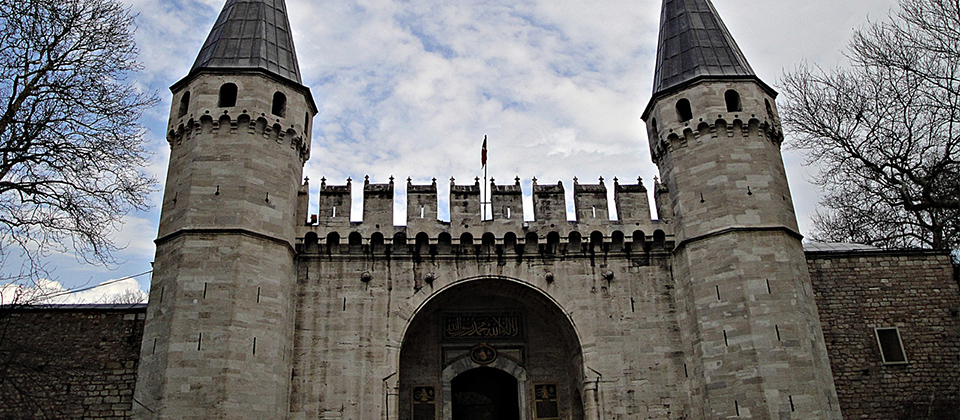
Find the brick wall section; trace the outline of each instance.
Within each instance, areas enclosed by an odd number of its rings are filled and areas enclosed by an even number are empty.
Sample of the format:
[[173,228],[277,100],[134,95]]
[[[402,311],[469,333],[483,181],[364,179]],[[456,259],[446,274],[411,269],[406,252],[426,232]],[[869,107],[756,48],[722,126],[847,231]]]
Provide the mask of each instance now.
[[[960,381],[960,296],[948,253],[925,251],[869,251],[865,252],[810,252],[806,254],[840,403],[845,419],[960,419],[957,409]],[[878,327],[898,327],[909,363],[904,365],[883,365],[874,329]]]
[[126,419],[130,417],[146,305],[70,305],[61,307],[14,309],[0,306],[0,419]]

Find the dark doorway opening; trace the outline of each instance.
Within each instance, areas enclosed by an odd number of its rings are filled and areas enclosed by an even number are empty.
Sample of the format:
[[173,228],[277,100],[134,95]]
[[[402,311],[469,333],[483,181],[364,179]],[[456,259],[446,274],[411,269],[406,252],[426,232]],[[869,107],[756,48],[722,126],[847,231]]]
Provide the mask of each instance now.
[[519,420],[519,414],[518,387],[516,379],[507,373],[493,368],[481,367],[464,372],[452,380],[452,414],[453,420]]

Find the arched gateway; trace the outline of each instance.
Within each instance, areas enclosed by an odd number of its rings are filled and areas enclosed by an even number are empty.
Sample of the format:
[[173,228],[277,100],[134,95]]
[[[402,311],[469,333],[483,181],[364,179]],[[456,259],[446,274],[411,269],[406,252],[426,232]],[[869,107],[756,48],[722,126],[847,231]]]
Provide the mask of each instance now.
[[583,419],[582,392],[583,362],[580,341],[569,317],[546,293],[518,280],[499,278],[480,278],[458,282],[434,294],[420,306],[407,326],[400,353],[399,388],[399,420],[487,420]]

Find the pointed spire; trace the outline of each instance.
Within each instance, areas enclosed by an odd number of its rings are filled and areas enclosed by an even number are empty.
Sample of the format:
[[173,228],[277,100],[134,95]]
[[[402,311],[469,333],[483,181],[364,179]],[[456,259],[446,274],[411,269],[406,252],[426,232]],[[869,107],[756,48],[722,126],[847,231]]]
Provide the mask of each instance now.
[[203,46],[191,70],[192,74],[204,69],[259,70],[265,71],[298,84],[302,84],[299,68],[284,0],[227,0],[219,16]]
[[742,78],[756,76],[743,54],[730,34],[710,0],[663,0],[656,68],[653,89],[654,95],[703,77]]

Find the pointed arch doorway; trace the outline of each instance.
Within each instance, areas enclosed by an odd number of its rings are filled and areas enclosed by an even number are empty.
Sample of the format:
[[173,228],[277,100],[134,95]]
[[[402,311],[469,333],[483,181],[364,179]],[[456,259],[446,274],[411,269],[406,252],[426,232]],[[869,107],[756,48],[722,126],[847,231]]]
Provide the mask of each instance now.
[[421,304],[407,326],[400,351],[399,388],[399,420],[518,420],[565,419],[582,420],[583,360],[579,338],[568,316],[547,293],[518,280],[501,278],[479,278],[456,282],[434,293]]

